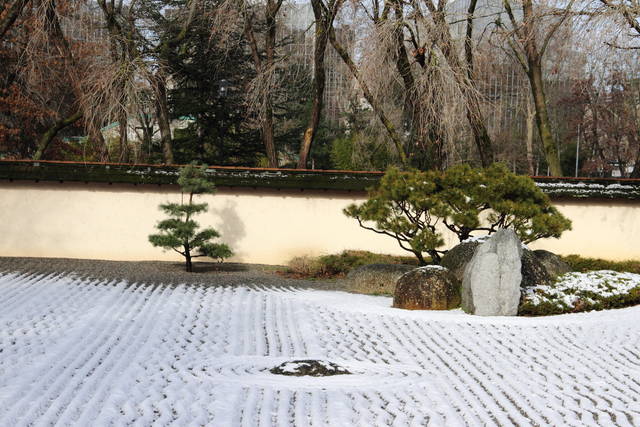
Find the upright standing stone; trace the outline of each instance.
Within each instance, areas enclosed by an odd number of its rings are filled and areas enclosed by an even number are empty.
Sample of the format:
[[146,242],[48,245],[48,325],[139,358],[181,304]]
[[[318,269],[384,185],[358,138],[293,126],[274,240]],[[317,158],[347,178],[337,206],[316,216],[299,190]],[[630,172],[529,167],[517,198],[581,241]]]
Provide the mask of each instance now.
[[521,293],[520,286],[522,280],[521,267],[522,246],[517,236],[513,230],[501,229],[493,235],[476,249],[474,256],[465,268],[462,287],[462,309],[468,313],[486,316],[506,316],[517,315],[518,307]]

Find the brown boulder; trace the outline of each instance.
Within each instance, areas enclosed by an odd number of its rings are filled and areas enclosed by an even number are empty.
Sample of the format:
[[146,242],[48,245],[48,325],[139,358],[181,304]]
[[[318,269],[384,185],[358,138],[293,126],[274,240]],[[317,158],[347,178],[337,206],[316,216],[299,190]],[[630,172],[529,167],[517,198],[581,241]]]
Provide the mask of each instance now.
[[393,307],[412,310],[446,310],[458,307],[461,301],[460,292],[460,283],[452,273],[445,268],[438,266],[427,266],[417,268],[403,275],[397,282],[393,302]]

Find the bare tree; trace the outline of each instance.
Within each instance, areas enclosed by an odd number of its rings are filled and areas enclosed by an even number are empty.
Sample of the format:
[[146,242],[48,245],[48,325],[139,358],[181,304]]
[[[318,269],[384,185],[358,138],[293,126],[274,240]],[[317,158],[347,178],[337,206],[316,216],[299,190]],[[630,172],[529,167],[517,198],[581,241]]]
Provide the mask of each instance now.
[[375,97],[361,71],[351,57],[351,55],[344,45],[338,39],[333,26],[329,28],[329,41],[350,71],[353,76],[358,83],[364,97],[371,107],[385,129],[389,137],[392,141],[398,154],[401,163],[405,168],[410,164],[403,146],[404,144],[395,126],[392,122],[383,108],[382,104],[377,97]]
[[561,167],[557,142],[553,135],[544,84],[543,59],[551,41],[559,29],[572,14],[572,7],[575,0],[569,0],[565,7],[560,9],[546,10],[540,5],[535,5],[532,0],[522,0],[521,13],[516,14],[509,0],[503,0],[503,6],[509,21],[508,25],[499,20],[495,23],[501,30],[512,53],[528,77],[532,97],[536,112],[536,121],[538,132],[544,151],[546,160],[552,175],[557,176],[562,176],[563,172]]
[[[267,156],[269,167],[278,167],[278,162],[274,136],[274,120],[272,95],[276,84],[276,34],[278,14],[283,4],[283,0],[267,0],[263,3],[254,5],[245,0],[241,0],[241,4],[235,6],[240,8],[242,14],[244,33],[251,51],[251,55],[257,75],[253,87],[253,103],[257,108],[261,126],[261,133]],[[262,38],[262,48],[259,44],[258,38]],[[263,19],[258,17],[260,11]],[[263,27],[261,32],[258,27]]]
[[149,79],[155,94],[157,118],[161,137],[161,141],[164,158],[165,163],[170,164],[174,163],[172,135],[171,133],[167,86],[170,75],[168,71],[168,65],[170,58],[186,38],[195,21],[198,11],[200,5],[199,0],[189,0],[187,4],[185,13],[177,13],[176,15],[181,21],[180,29],[177,34],[164,37],[156,48],[155,53],[157,63],[155,72]]
[[[461,139],[463,131],[469,130],[482,164],[489,165],[494,157],[491,139],[486,125],[482,108],[484,100],[478,88],[473,71],[472,19],[470,19],[464,53],[462,47],[452,36],[446,10],[447,0],[440,0],[437,4],[430,0],[403,1],[399,0],[375,0],[366,5],[359,2],[352,6],[362,11],[368,22],[370,34],[359,54],[360,70],[358,80],[366,98],[375,111],[383,112],[391,138],[396,146],[403,146],[403,151],[409,150],[413,163],[425,167],[444,168],[447,163],[447,157],[452,155],[456,141]],[[391,106],[384,106],[374,98],[393,97],[393,86],[398,87],[398,81],[402,87],[402,104],[397,105],[404,111],[401,123],[392,123]],[[396,138],[398,124],[403,128],[404,138]],[[423,159],[426,155],[427,162],[417,160],[417,151]],[[460,125],[466,121],[468,128]],[[472,4],[470,15],[475,11]]]
[[[136,19],[134,12],[136,5],[135,0],[126,5],[123,0],[98,0],[98,4],[102,11],[109,35],[111,60],[115,64],[119,64],[120,69],[131,69],[130,65],[139,59],[139,51],[136,45],[136,40],[138,31],[136,27]],[[121,73],[124,79],[120,79],[118,86],[112,88],[119,96],[117,117],[119,125],[119,161],[124,162],[128,161],[128,102],[126,88],[126,80],[131,77],[131,73]]]
[[[437,4],[430,0],[423,0],[429,15],[424,14],[420,8],[416,8],[416,14],[424,25],[431,28],[434,35],[433,43],[441,52],[459,85],[464,100],[466,113],[482,165],[487,166],[493,162],[493,150],[490,136],[489,136],[481,109],[480,100],[476,87],[475,81],[472,77],[472,73],[468,72],[461,58],[458,47],[452,38],[446,13],[446,0],[439,0]],[[470,35],[466,39],[467,61],[472,60],[470,56]]]
[[304,133],[300,149],[297,167],[300,169],[307,167],[307,160],[320,122],[323,105],[323,99],[325,87],[325,66],[324,61],[329,39],[329,32],[333,25],[334,20],[344,0],[324,0],[310,0],[315,18],[313,64],[314,62],[313,79],[313,104],[308,126]]
[[[73,113],[68,117],[59,120],[43,135],[38,144],[34,157],[36,160],[43,156],[50,143],[60,130],[78,121],[78,115],[82,115],[85,124],[89,131],[92,140],[100,147],[106,148],[101,131],[101,121],[90,113],[82,101],[84,96],[83,85],[83,77],[77,56],[61,27],[56,0],[40,0],[36,5],[36,10],[32,13],[35,19],[30,37],[30,46],[41,44],[54,47],[64,63],[65,71],[76,100],[79,104],[79,111]],[[39,53],[31,51],[28,46],[24,55],[28,61],[38,61]]]

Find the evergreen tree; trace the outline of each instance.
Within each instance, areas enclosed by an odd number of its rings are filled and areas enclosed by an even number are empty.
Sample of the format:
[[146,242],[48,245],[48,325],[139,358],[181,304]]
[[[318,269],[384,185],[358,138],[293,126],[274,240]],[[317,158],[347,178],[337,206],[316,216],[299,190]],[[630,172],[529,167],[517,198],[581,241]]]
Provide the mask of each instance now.
[[362,228],[395,238],[402,248],[413,253],[422,265],[426,263],[423,253],[427,253],[437,265],[446,251],[438,250],[444,243],[440,223],[455,234],[461,242],[472,236],[475,231],[490,235],[503,227],[513,229],[525,244],[541,238],[559,238],[564,231],[571,229],[571,222],[558,211],[531,178],[514,174],[503,165],[497,163],[483,169],[476,169],[464,164],[454,166],[445,171],[420,171],[416,170],[402,171],[396,168],[389,168],[377,187],[370,190],[368,200],[359,205],[349,205],[343,212],[348,216],[356,219]]
[[[207,203],[193,203],[194,195],[203,194],[212,194],[216,187],[206,178],[206,165],[199,166],[193,163],[181,169],[178,183],[182,189],[182,203],[168,203],[160,205],[160,208],[170,217],[159,222],[156,227],[161,233],[149,235],[149,241],[153,246],[173,250],[185,257],[186,263],[186,271],[191,272],[193,268],[192,263],[192,258],[205,256],[221,260],[233,256],[233,251],[225,244],[212,242],[221,235],[213,228],[208,228],[198,231],[200,225],[192,219],[194,215],[208,211]],[[184,203],[184,194],[188,194],[188,203]]]

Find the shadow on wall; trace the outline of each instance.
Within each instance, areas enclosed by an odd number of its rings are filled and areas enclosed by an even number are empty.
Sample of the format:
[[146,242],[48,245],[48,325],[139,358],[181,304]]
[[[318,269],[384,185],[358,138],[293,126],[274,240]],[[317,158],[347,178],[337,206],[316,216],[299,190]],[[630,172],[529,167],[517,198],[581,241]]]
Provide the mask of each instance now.
[[237,208],[237,204],[235,201],[227,200],[223,206],[210,206],[209,211],[212,214],[216,215],[219,219],[219,223],[214,226],[217,231],[221,234],[221,240],[228,244],[235,253],[233,258],[235,261],[242,262],[244,253],[238,251],[239,243],[246,235],[245,225],[236,212]]

